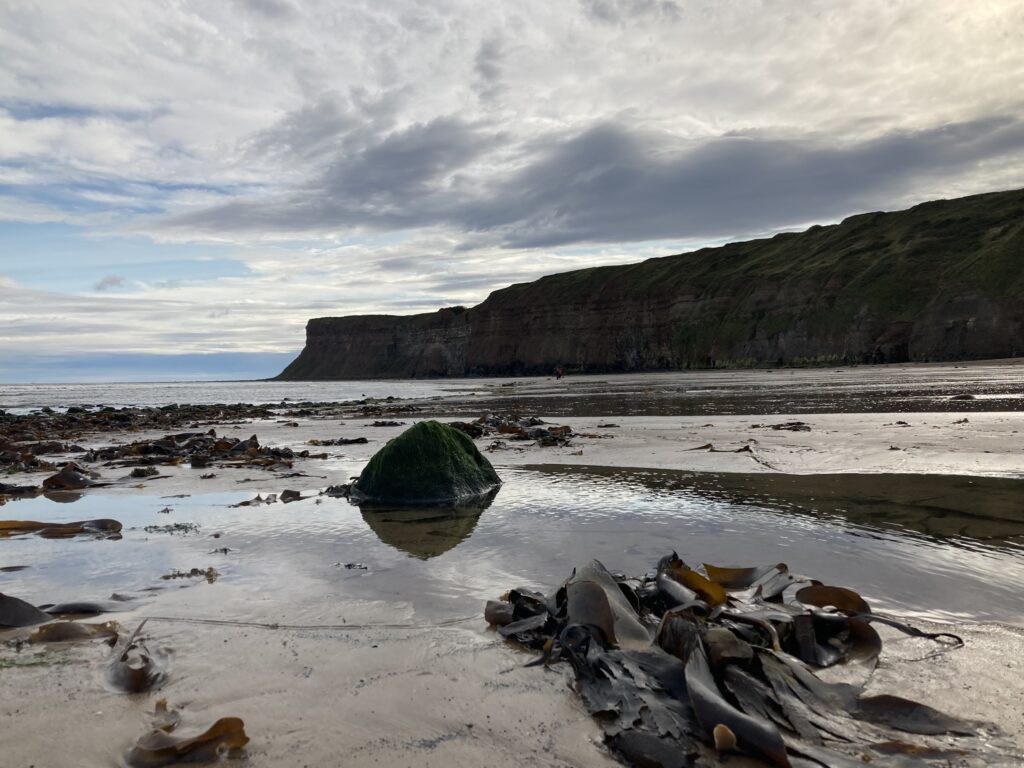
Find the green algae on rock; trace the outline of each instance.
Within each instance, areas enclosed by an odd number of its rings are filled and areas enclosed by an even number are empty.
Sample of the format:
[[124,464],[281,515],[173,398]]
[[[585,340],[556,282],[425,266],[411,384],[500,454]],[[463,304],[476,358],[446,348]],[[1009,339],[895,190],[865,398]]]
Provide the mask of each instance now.
[[481,454],[471,439],[458,430],[435,421],[422,421],[411,427],[389,442],[374,455],[353,484],[351,498],[354,502],[419,505],[443,504],[487,494],[502,482],[488,460]]

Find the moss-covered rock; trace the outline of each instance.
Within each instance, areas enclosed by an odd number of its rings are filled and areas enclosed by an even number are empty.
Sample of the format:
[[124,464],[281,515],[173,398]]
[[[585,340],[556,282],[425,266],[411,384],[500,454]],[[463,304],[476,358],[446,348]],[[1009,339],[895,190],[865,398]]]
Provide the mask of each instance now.
[[488,460],[481,454],[471,439],[458,430],[434,421],[422,421],[389,442],[372,457],[352,487],[352,500],[358,502],[376,502],[386,504],[410,504],[414,505],[445,504],[485,494],[500,484],[500,479]]

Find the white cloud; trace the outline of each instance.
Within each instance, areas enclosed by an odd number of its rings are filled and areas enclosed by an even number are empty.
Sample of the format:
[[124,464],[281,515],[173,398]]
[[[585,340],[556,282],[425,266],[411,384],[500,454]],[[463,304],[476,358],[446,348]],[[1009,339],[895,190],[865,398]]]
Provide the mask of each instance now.
[[1011,31],[1024,27],[1024,6],[1017,2],[796,0],[776,3],[660,0],[496,3],[479,0],[304,0],[237,0],[231,3],[68,0],[56,6],[12,0],[0,10],[0,221],[74,225],[88,235],[145,234],[172,255],[187,242],[220,243],[250,274],[202,280],[181,275],[136,279],[128,248],[81,265],[83,290],[113,274],[133,279],[101,297],[19,290],[0,300],[0,321],[17,324],[7,349],[52,348],[131,350],[292,349],[309,315],[431,309],[442,303],[476,303],[493,288],[553,271],[675,252],[695,241],[747,235],[870,209],[1024,184],[1024,47]]

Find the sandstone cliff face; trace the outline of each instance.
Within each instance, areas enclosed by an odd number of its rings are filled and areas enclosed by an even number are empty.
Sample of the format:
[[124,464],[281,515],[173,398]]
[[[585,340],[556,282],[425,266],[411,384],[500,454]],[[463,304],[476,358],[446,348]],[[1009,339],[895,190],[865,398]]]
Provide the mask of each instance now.
[[591,372],[665,370],[685,368],[955,360],[1024,356],[1024,190],[922,204],[907,211],[854,216],[838,225],[621,266],[590,269],[556,275],[497,291],[475,308],[406,317],[376,316],[314,319],[307,326],[307,347],[279,378],[300,379],[419,377],[548,373],[556,366]]
[[307,340],[305,348],[278,378],[292,380],[319,380],[375,378],[439,377],[463,375],[465,366],[465,349],[469,334],[466,312],[443,310],[438,313],[408,317],[384,316],[364,316],[312,319],[307,325]]

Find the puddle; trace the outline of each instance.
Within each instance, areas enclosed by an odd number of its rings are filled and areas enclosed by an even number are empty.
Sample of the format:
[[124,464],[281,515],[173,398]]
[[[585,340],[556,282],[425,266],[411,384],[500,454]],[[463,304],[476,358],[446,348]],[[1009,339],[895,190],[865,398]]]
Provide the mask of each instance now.
[[[235,508],[230,506],[271,488],[169,499],[144,495],[88,494],[72,504],[37,498],[6,505],[4,516],[58,522],[110,516],[124,524],[122,540],[15,538],[0,540],[0,567],[29,566],[17,571],[0,570],[0,590],[37,603],[106,598],[113,592],[139,595],[149,602],[141,614],[158,613],[171,594],[177,611],[236,619],[300,623],[343,618],[346,604],[379,605],[382,617],[434,620],[479,614],[485,601],[515,584],[545,588],[564,579],[572,566],[594,556],[613,569],[640,574],[673,547],[686,560],[724,565],[787,562],[793,570],[862,592],[877,609],[940,620],[975,620],[1024,625],[1024,597],[1017,587],[1024,579],[1024,480],[902,475],[781,476],[711,474],[561,466],[503,469],[504,485],[489,507],[457,510],[361,510],[342,499],[320,497],[289,503]],[[165,574],[210,566],[220,574],[213,584],[204,579],[163,580]],[[176,525],[180,533],[146,532],[145,527]]]

